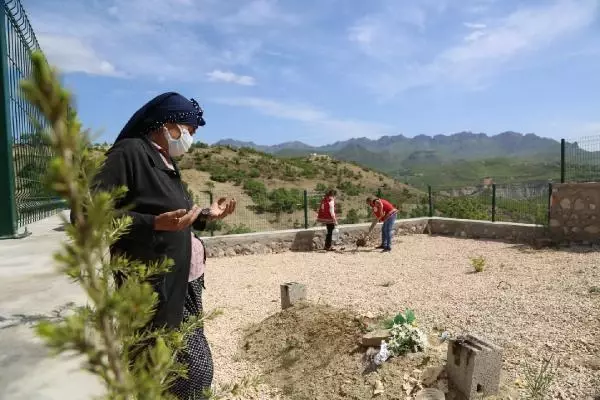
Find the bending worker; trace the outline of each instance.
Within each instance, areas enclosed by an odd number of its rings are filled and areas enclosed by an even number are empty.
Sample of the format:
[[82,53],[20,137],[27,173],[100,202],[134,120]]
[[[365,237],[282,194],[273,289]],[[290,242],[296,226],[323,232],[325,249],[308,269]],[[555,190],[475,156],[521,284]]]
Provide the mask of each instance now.
[[391,251],[392,233],[398,210],[389,201],[380,198],[368,197],[366,200],[367,204],[371,207],[375,219],[369,228],[366,238],[368,238],[376,225],[380,222],[383,222],[382,231],[382,240],[381,245],[376,248],[384,251],[385,253]]

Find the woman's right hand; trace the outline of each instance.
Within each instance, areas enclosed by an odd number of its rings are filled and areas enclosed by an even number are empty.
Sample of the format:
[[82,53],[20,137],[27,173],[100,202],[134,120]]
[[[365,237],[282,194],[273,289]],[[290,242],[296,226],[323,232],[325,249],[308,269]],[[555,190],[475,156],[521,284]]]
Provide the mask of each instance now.
[[154,229],[158,231],[178,231],[184,229],[193,224],[200,214],[201,210],[198,206],[194,206],[190,211],[183,209],[167,212],[156,216],[154,222]]

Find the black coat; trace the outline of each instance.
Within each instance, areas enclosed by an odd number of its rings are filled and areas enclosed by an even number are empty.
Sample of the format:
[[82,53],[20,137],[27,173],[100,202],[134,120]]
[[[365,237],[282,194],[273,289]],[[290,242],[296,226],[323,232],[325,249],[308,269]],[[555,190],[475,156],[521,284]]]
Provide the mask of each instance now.
[[[191,227],[176,232],[154,231],[154,217],[165,212],[181,209],[190,209],[193,205],[184,188],[179,170],[173,162],[174,170],[169,169],[164,163],[159,153],[147,139],[139,137],[120,140],[108,151],[106,160],[95,180],[94,187],[102,191],[125,185],[128,189],[127,195],[117,204],[117,208],[128,207],[127,213],[133,220],[128,233],[111,247],[111,254],[124,254],[129,258],[148,263],[166,258],[173,260],[174,264],[169,272],[153,279],[153,285],[159,296],[159,303],[152,325],[157,326],[178,327],[182,321],[190,268],[191,252]],[[206,222],[198,218],[192,227],[197,230],[204,230]]]

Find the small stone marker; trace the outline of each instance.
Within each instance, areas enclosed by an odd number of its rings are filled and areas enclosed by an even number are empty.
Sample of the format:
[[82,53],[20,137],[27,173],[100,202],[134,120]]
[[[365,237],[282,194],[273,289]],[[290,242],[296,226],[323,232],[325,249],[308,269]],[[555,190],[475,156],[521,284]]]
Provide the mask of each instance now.
[[445,400],[445,394],[440,390],[431,388],[427,388],[418,392],[415,397],[415,400]]
[[365,347],[380,347],[382,340],[387,340],[390,336],[390,329],[378,329],[380,330],[375,330],[367,333],[362,336],[361,344]]
[[448,347],[446,368],[448,377],[452,387],[468,400],[497,394],[499,389],[501,366],[502,368],[502,348],[473,335],[468,335],[461,338],[450,339]]
[[280,285],[281,293],[281,306],[283,310],[293,306],[297,303],[306,300],[306,285],[295,282],[290,282]]

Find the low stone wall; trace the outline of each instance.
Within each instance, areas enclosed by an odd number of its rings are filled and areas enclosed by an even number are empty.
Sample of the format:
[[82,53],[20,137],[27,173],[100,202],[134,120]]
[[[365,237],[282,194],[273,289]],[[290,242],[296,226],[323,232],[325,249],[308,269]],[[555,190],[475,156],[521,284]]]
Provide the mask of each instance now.
[[[265,254],[278,253],[286,251],[311,251],[319,249],[323,249],[326,232],[325,227],[317,227],[307,229],[264,232],[203,238],[207,249],[208,257],[216,257],[255,254]],[[366,232],[371,224],[344,225],[339,226],[340,237],[336,245],[342,247],[355,246],[356,240]],[[428,225],[428,218],[417,218],[397,221],[394,230],[395,235],[399,235],[423,233]],[[377,224],[371,236],[372,241],[379,240],[381,233],[381,224]]]
[[575,242],[596,243],[600,242],[600,183],[576,183],[554,184],[552,193],[550,213],[549,230],[550,236],[554,241],[567,242]]
[[533,243],[537,240],[544,238],[546,234],[545,226],[517,223],[480,221],[474,220],[439,218],[434,218],[429,219],[429,224],[431,233],[447,236],[451,236],[474,239],[485,239],[500,240],[519,243]]
[[[208,257],[217,257],[241,255],[278,253],[286,251],[311,251],[323,249],[326,231],[324,227],[318,227],[305,230],[288,230],[202,238],[205,241]],[[405,219],[396,221],[394,232],[394,236],[429,233],[476,239],[487,239],[502,240],[520,243],[530,243],[543,236],[545,231],[542,226],[535,225],[495,222],[451,219],[434,217],[428,218]],[[336,247],[353,248],[357,239],[367,231],[370,224],[340,225],[340,238]],[[378,224],[373,232],[370,245],[379,245],[382,224]]]

